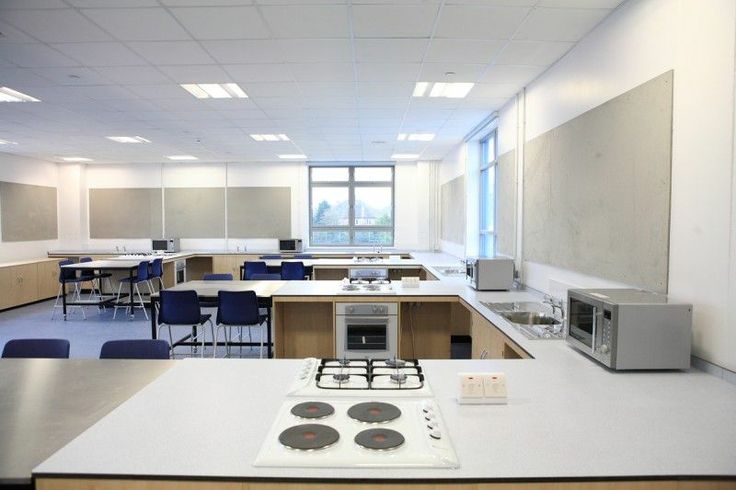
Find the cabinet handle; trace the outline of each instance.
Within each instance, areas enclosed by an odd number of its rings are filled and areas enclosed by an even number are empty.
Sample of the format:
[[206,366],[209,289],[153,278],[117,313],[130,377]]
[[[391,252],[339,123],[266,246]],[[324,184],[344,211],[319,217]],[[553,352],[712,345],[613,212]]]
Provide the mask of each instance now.
[[487,349],[483,349],[481,352],[480,357],[480,359],[487,359],[488,355],[489,354]]

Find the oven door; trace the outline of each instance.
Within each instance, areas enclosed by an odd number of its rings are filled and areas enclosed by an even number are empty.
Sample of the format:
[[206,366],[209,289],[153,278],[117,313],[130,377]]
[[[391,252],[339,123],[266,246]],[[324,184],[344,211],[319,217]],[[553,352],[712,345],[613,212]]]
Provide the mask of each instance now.
[[569,340],[574,340],[578,345],[592,352],[594,351],[595,342],[599,309],[598,305],[586,302],[571,296],[569,299],[569,307],[568,319],[569,325],[568,334]]
[[352,316],[346,315],[338,319],[336,337],[336,357],[341,357],[360,359],[389,358],[396,355],[398,338],[396,316]]

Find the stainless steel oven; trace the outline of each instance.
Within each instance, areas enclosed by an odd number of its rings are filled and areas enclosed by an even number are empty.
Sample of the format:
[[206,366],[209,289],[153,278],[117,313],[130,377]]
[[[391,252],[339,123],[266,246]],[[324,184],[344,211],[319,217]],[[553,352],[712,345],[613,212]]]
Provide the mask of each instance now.
[[398,307],[397,303],[336,303],[336,342],[335,349],[337,358],[366,359],[385,359],[398,356]]

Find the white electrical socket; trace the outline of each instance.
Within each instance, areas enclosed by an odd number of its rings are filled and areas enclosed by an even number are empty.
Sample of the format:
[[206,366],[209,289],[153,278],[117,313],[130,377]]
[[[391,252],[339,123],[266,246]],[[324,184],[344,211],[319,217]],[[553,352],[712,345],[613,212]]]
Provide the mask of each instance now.
[[458,373],[460,389],[458,400],[459,404],[505,404],[507,400],[506,378],[504,373]]

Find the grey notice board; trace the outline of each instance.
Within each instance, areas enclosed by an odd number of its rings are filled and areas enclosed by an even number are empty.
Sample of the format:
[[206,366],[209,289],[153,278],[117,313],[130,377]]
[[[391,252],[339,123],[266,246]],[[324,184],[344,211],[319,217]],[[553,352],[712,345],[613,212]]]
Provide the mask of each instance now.
[[49,240],[58,239],[57,206],[57,189],[52,187],[13,183],[9,182],[0,182],[0,218],[2,237],[2,241],[7,242]]
[[465,244],[465,221],[466,217],[465,198],[465,176],[462,175],[442,185],[440,189],[441,218],[440,236],[442,240],[458,244]]
[[226,189],[222,187],[214,187],[210,188],[166,188],[164,201],[165,221],[165,236],[184,238],[225,238],[225,197]]
[[496,242],[496,253],[512,257],[516,257],[516,204],[517,196],[516,189],[517,183],[516,160],[516,150],[511,150],[498,157],[496,181],[496,220],[495,227],[497,235]]
[[525,260],[548,264],[611,280],[660,292],[667,291],[669,236],[672,129],[672,97],[673,75],[671,70],[529,141],[525,146],[523,216],[523,252]]
[[292,236],[291,227],[291,187],[229,187],[227,191],[227,222],[228,236],[232,238],[275,238]]
[[89,193],[89,210],[90,238],[97,239],[126,238],[154,238],[163,236],[162,221],[162,193],[160,188],[90,188]]

